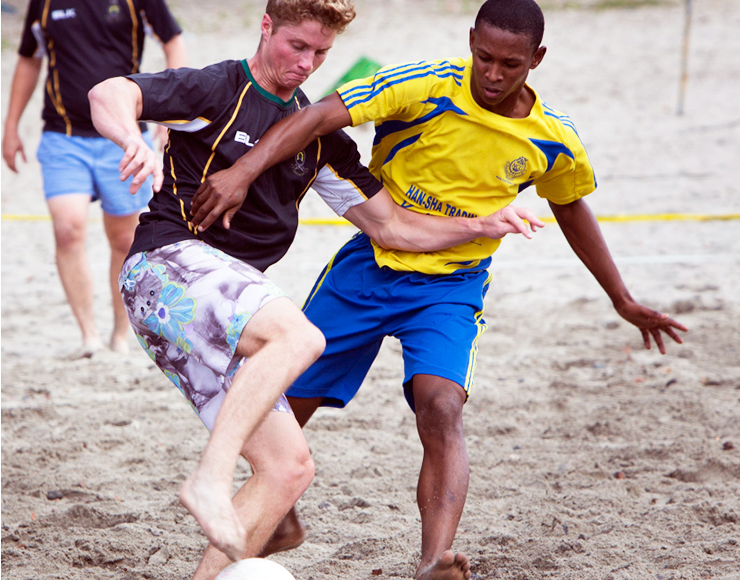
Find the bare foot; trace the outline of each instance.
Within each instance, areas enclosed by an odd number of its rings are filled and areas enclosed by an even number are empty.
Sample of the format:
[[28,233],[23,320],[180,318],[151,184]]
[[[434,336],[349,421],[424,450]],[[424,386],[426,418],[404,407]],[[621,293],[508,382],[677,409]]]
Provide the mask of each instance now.
[[234,509],[228,492],[219,490],[222,486],[221,482],[200,474],[197,469],[185,481],[180,491],[179,499],[195,518],[212,544],[232,560],[236,561],[245,556],[247,545],[246,531],[240,522]]
[[92,358],[95,353],[104,349],[104,344],[98,337],[93,339],[88,339],[83,342],[82,346],[71,354],[66,357],[70,360],[76,360],[86,358]]
[[121,354],[129,354],[129,348],[128,339],[127,335],[119,336],[113,334],[110,340],[109,347],[111,351]]
[[292,508],[280,523],[273,534],[259,553],[258,557],[263,558],[276,553],[296,548],[304,542],[306,534],[303,526],[300,521],[294,508]]
[[437,561],[433,564],[417,573],[416,580],[470,580],[471,575],[470,566],[468,559],[464,554],[460,553],[455,554],[450,550],[443,552]]

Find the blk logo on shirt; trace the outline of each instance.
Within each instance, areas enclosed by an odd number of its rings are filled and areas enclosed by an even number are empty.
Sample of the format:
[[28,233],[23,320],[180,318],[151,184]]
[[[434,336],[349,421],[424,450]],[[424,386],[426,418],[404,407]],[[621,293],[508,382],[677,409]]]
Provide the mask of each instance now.
[[66,9],[53,10],[51,13],[51,17],[53,21],[62,20],[76,18],[76,12],[75,8],[70,8]]
[[237,142],[242,143],[248,146],[253,147],[259,140],[252,142],[250,140],[250,136],[245,132],[237,131],[234,140]]

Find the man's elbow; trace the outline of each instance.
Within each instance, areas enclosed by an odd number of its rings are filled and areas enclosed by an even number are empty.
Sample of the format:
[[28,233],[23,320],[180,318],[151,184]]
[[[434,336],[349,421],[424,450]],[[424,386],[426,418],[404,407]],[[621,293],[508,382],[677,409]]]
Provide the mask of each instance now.
[[111,78],[103,81],[95,85],[88,93],[88,99],[92,108],[99,105],[105,101],[106,95],[110,94],[111,86],[115,79]]
[[388,227],[365,227],[363,230],[365,234],[369,237],[381,248],[385,250],[393,250],[402,249],[398,247],[392,232]]

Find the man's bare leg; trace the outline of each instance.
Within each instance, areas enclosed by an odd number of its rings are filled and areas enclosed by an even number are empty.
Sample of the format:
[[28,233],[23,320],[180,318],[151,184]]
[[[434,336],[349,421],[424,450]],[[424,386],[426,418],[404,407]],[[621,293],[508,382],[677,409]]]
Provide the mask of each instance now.
[[109,345],[110,349],[116,352],[125,353],[129,352],[128,339],[130,325],[118,286],[118,278],[124,262],[133,241],[135,230],[139,220],[139,213],[127,216],[116,216],[104,213],[103,217],[104,225],[111,252],[109,277],[111,290],[114,319],[114,325]]
[[210,438],[195,470],[184,483],[180,493],[180,500],[194,516],[211,542],[234,561],[245,556],[247,546],[247,535],[231,502],[231,490],[236,463],[245,443],[253,434],[272,408],[278,398],[299,375],[319,357],[325,345],[324,337],[318,329],[310,323],[295,305],[287,298],[278,298],[261,308],[247,324],[237,345],[236,354],[249,359],[237,371],[219,412]]
[[[244,557],[253,557],[257,555],[281,519],[310,484],[314,471],[308,447],[299,425],[290,413],[271,411],[244,447],[242,454],[252,466],[253,475],[233,498],[234,507],[247,533],[247,548]],[[194,575],[193,580],[211,580],[232,561],[210,543]]]
[[[302,544],[305,539],[305,531],[294,506],[290,510],[280,522],[277,528],[259,553],[259,557],[266,557],[272,554],[296,548]],[[305,426],[310,418],[322,403],[322,397],[304,399],[300,398],[288,397],[297,421],[301,428]]]
[[90,203],[90,196],[86,194],[58,195],[47,200],[48,207],[52,218],[56,248],[56,259],[58,271],[66,297],[82,333],[82,347],[79,353],[79,357],[89,357],[104,347],[94,321],[93,294],[92,278],[85,246],[87,232],[88,210]]
[[422,543],[421,560],[416,572],[416,580],[470,580],[470,562],[464,554],[451,552],[451,548],[465,503],[469,480],[469,466],[463,431],[462,411],[465,400],[465,392],[459,385],[446,379],[430,375],[416,375],[413,380],[413,388],[416,411],[417,428],[424,450],[424,454],[417,491],[417,500],[422,522]]

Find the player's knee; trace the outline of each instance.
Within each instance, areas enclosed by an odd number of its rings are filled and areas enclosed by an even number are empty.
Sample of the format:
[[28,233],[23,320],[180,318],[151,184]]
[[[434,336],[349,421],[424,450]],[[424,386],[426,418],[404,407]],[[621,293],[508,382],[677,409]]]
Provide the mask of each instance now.
[[289,479],[286,483],[287,487],[291,490],[293,503],[298,500],[310,485],[315,475],[315,465],[310,454],[306,449],[306,453],[299,457],[296,457],[289,474]]
[[293,362],[304,370],[320,357],[326,346],[326,341],[322,332],[303,316],[299,323],[293,325],[284,336],[284,339],[288,345],[289,351],[295,353]]
[[67,249],[79,245],[84,244],[86,235],[86,224],[75,219],[68,219],[64,220],[56,220],[54,223],[54,231],[55,241],[58,249]]
[[307,356],[310,360],[309,364],[312,363],[319,358],[326,348],[326,340],[322,332],[313,324],[307,321],[307,324],[304,329],[304,335],[307,342]]
[[271,464],[267,475],[272,489],[279,490],[285,497],[286,503],[290,505],[296,502],[311,483],[315,474],[315,468],[313,460],[307,447],[294,449],[290,456],[283,456],[280,461]]
[[133,232],[116,232],[116,233],[108,236],[110,246],[112,250],[121,254],[127,254],[133,242]]
[[440,393],[416,403],[417,426],[421,437],[428,439],[443,439],[451,437],[461,437],[463,432],[462,421],[462,405],[457,394],[447,393]]

